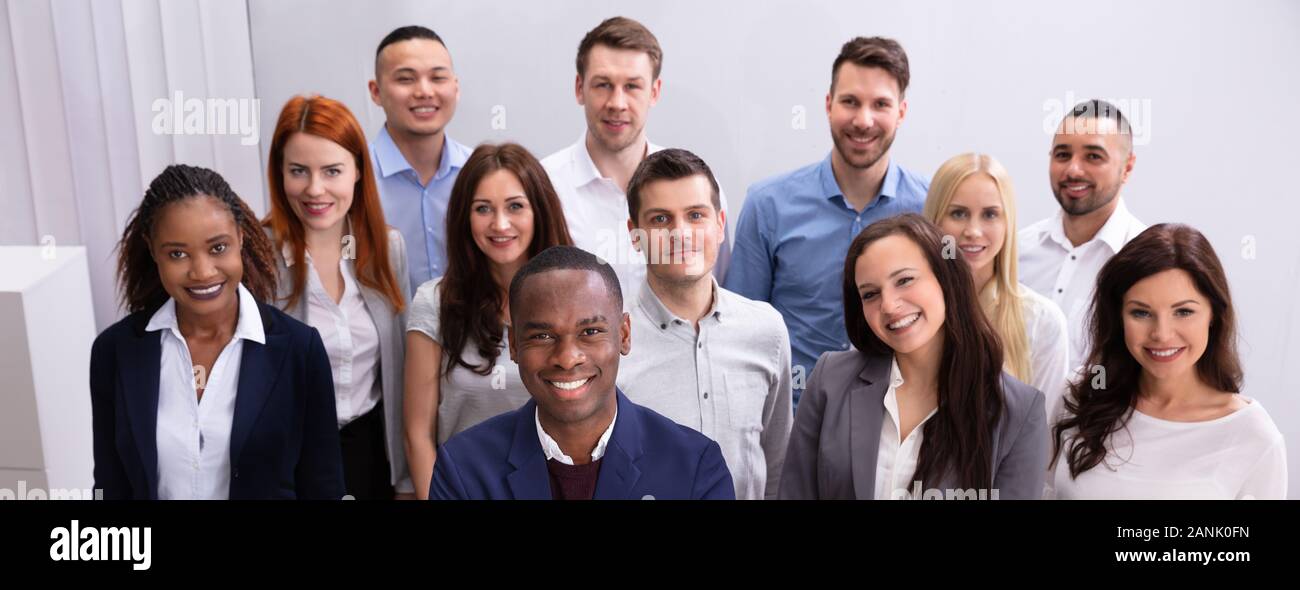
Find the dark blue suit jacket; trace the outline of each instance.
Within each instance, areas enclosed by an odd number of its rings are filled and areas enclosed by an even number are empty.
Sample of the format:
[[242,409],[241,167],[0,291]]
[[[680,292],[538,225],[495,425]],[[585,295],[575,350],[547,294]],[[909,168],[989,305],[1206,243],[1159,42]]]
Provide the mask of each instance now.
[[[267,344],[244,341],[231,435],[231,499],[340,499],[345,492],[332,377],[329,360],[318,332],[275,308],[259,303]],[[161,353],[161,331],[145,332],[153,311],[141,311],[126,317],[101,333],[93,343],[90,374],[93,423],[95,488],[102,488],[104,499],[156,499],[159,480],[156,439]]]
[[[647,408],[634,404],[619,390],[617,394],[618,412],[614,428],[600,466],[594,499],[735,499],[733,483],[718,444],[695,430],[682,426]],[[430,492],[430,499],[552,499],[549,475],[535,423],[536,402],[531,400],[518,410],[497,416],[452,437],[439,447]]]

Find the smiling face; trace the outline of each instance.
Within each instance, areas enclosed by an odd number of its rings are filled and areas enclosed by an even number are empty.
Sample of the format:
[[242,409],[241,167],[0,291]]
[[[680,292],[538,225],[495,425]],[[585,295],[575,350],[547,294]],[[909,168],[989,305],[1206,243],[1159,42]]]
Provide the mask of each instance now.
[[176,302],[178,316],[200,316],[222,312],[238,306],[238,287],[243,275],[241,252],[242,236],[228,207],[214,197],[200,196],[171,203],[158,212],[149,241],[151,253],[157,266],[163,288]]
[[615,386],[620,356],[630,353],[630,316],[622,311],[599,274],[593,271],[564,269],[547,271],[528,276],[511,311],[512,316],[509,339],[511,357],[519,366],[521,379],[543,414],[553,421],[575,426],[592,421],[600,422],[612,419],[616,406]]
[[507,265],[519,263],[525,260],[534,232],[534,212],[519,178],[509,170],[499,169],[483,177],[476,188],[471,206],[470,227],[475,244],[494,264]]
[[826,107],[836,155],[851,168],[869,168],[877,163],[890,149],[899,126],[905,117],[907,104],[902,98],[897,80],[885,70],[877,67],[866,67],[847,62],[840,65],[831,94],[827,94]]
[[941,328],[945,320],[946,309],[941,287],[920,247],[908,237],[895,234],[880,239],[868,245],[855,263],[855,280],[862,303],[862,312],[873,333],[885,344],[899,354],[909,354],[928,347],[942,346]]
[[1053,192],[1063,211],[1068,215],[1081,216],[1100,210],[1108,210],[1132,171],[1135,161],[1130,139],[1119,133],[1118,122],[1108,118],[1075,117],[1066,119],[1059,127],[1053,141],[1049,171]]
[[1200,293],[1190,275],[1182,269],[1171,269],[1147,277],[1135,283],[1123,296],[1123,323],[1125,344],[1132,357],[1137,360],[1146,374],[1160,380],[1183,376],[1193,369],[1206,350],[1213,316],[1210,301]]
[[658,102],[661,80],[655,79],[652,60],[646,52],[628,49],[617,49],[597,44],[588,53],[585,74],[577,77],[575,90],[578,103],[583,106],[590,135],[601,149],[611,153],[638,147],[644,140],[644,128],[650,109]]
[[373,102],[384,109],[386,117],[386,123],[391,133],[407,136],[432,136],[441,133],[453,117],[459,98],[458,79],[453,72],[451,57],[445,46],[435,40],[418,38],[394,43],[384,48],[377,60],[377,78],[369,83],[370,94]]
[[640,190],[640,203],[637,221],[629,220],[629,227],[642,230],[633,234],[635,247],[646,254],[648,263],[647,271],[659,281],[678,284],[695,282],[707,277],[715,265],[719,248],[724,238],[725,215],[713,206],[712,186],[704,175],[697,174],[683,178],[657,180],[646,184]]
[[319,136],[298,132],[285,143],[283,162],[284,191],[290,206],[296,217],[310,231],[323,231],[335,228],[343,222],[352,205],[359,175],[354,156],[339,144]]
[[945,235],[953,236],[964,259],[969,263],[977,285],[982,285],[991,278],[996,258],[1000,254],[1006,239],[1007,226],[1001,193],[994,179],[987,174],[979,173],[967,177],[956,188],[949,204],[938,220],[938,226]]

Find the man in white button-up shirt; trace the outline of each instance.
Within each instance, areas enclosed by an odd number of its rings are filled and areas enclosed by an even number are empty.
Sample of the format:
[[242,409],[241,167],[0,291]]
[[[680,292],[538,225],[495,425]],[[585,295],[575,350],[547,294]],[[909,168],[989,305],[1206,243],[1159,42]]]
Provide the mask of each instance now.
[[1070,367],[1072,375],[1084,367],[1090,343],[1086,333],[1087,314],[1098,273],[1107,260],[1147,227],[1128,211],[1119,194],[1133,169],[1135,161],[1131,129],[1127,120],[1115,106],[1100,100],[1089,100],[1076,105],[1059,125],[1052,142],[1049,171],[1052,190],[1061,209],[1056,215],[1031,225],[1020,232],[1019,274],[1022,282],[1055,302],[1066,315],[1070,337]]
[[[650,111],[660,98],[662,51],[655,36],[638,21],[622,17],[614,17],[606,20],[585,35],[578,49],[575,93],[578,104],[584,107],[587,129],[577,142],[546,157],[542,162],[561,201],[570,232],[576,245],[613,264],[625,294],[638,294],[645,280],[645,260],[632,246],[626,229],[628,218],[626,187],[636,168],[647,155],[662,150],[646,139],[645,126]],[[731,250],[724,240],[715,275],[722,278]],[[725,212],[726,200],[724,194],[721,199]],[[625,297],[626,304],[634,297]]]

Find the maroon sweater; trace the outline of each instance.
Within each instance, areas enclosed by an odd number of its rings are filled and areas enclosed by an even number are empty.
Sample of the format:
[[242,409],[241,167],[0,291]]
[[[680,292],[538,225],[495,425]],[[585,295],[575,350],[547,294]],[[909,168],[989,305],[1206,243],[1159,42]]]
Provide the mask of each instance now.
[[584,465],[567,465],[550,458],[547,463],[550,485],[553,499],[560,500],[593,500],[601,459],[596,460]]

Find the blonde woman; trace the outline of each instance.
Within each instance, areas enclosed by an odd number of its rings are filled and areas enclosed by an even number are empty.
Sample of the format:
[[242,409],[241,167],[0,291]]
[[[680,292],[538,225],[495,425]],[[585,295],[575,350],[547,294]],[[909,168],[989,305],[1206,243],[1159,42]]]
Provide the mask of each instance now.
[[989,155],[967,153],[952,158],[942,164],[932,179],[922,214],[937,225],[944,234],[945,255],[960,255],[969,263],[983,310],[1003,341],[1005,371],[1045,393],[1049,424],[1056,418],[1068,379],[1068,331],[1064,314],[1051,300],[1019,283],[1017,275],[1016,209],[1013,187],[1007,170]]

